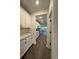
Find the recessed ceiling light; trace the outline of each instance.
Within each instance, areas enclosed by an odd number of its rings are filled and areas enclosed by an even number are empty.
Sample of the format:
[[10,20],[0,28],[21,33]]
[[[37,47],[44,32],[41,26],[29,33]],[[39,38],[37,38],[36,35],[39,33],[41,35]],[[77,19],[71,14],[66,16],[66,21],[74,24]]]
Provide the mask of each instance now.
[[36,0],[36,5],[40,4],[39,3],[39,0]]

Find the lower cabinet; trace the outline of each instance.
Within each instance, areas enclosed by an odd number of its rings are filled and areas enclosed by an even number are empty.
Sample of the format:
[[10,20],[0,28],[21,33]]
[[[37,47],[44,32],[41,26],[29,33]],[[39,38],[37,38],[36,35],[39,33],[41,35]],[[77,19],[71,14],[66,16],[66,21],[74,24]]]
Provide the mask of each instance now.
[[33,38],[34,37],[30,36],[28,37],[27,37],[21,40],[20,43],[20,57],[22,57],[31,46],[33,44],[33,40],[32,42]]
[[39,32],[37,30],[35,34],[33,32],[33,34],[28,36],[28,37],[25,38],[20,40],[20,58],[24,55],[31,46],[32,44],[36,44],[36,40],[39,35]]
[[24,55],[25,51],[25,40],[23,40],[25,39],[21,40],[20,45],[20,56],[22,57]]
[[36,31],[36,40],[39,36],[39,31]]

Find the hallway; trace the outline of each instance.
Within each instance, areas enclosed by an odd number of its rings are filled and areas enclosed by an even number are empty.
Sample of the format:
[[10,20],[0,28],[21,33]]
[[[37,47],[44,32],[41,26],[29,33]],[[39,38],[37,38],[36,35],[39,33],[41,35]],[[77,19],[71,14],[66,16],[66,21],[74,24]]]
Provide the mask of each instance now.
[[50,49],[46,48],[46,37],[42,35],[40,35],[37,40],[37,44],[36,45],[32,45],[32,47],[27,51],[29,52],[25,53],[25,55],[20,59],[51,59],[51,53]]

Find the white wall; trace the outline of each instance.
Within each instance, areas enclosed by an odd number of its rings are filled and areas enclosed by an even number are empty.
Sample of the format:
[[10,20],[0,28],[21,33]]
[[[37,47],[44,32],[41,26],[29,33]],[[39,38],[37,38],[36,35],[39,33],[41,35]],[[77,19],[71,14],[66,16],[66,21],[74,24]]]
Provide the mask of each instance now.
[[[57,7],[57,2],[58,0],[50,0],[50,5],[49,5],[49,12],[48,12],[48,16],[47,16],[48,36],[47,36],[47,45],[46,45],[48,48],[51,48],[51,59],[58,59],[58,14],[57,14],[58,12],[57,12],[58,9],[57,9],[58,7]],[[51,19],[52,19],[52,25],[51,28],[50,28],[50,21],[49,20],[50,20],[49,16],[52,10],[52,18]],[[52,34],[51,33],[52,37],[50,38],[50,33],[49,32],[50,32],[50,29],[52,29]],[[50,42],[51,42],[51,47],[50,47]],[[51,40],[50,40],[51,39]]]
[[46,46],[47,48],[51,48],[50,45],[50,40],[51,42],[50,37],[50,20],[49,22],[50,19],[48,17],[47,21],[47,25],[48,29],[47,34],[47,42]]
[[[52,58],[50,59],[58,59],[58,0],[53,0],[53,5],[52,12],[53,10],[52,15],[52,37],[51,44],[51,48],[52,52],[51,50],[52,57],[51,55]],[[54,17],[53,18],[53,16],[54,16]]]

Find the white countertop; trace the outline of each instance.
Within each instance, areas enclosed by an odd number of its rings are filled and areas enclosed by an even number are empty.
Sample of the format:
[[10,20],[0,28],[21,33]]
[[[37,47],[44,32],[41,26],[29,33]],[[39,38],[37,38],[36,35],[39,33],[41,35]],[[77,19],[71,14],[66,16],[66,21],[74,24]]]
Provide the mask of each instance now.
[[20,40],[21,40],[31,35],[33,35],[33,33],[25,33],[20,35]]

